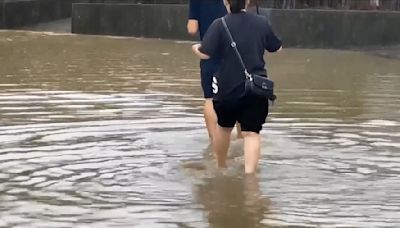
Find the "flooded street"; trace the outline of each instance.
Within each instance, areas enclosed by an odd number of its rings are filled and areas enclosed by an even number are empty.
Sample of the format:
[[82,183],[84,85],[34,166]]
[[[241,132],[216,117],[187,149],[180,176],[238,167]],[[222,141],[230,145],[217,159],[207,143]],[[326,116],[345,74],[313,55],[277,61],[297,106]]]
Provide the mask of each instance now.
[[230,168],[224,172],[215,170],[202,117],[202,93],[200,89],[198,60],[192,55],[189,43],[172,41],[2,31],[0,39],[0,227],[146,227],[150,228],[201,227],[223,228],[284,227],[399,227],[400,220],[400,60],[381,57],[361,52],[328,50],[288,49],[278,55],[267,55],[270,77],[276,81],[278,101],[271,109],[263,135],[262,156],[258,178],[243,177],[241,140],[233,140],[230,158]]

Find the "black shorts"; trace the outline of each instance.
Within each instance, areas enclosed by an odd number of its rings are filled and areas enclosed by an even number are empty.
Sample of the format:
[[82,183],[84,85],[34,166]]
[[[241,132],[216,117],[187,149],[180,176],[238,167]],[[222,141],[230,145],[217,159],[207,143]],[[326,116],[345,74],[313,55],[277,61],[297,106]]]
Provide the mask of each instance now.
[[211,98],[213,97],[213,93],[212,84],[214,74],[216,73],[219,67],[219,65],[218,61],[211,59],[213,60],[201,60],[200,63],[201,81],[201,85],[203,90],[204,98]]
[[214,99],[214,108],[216,112],[218,120],[218,125],[222,127],[229,128],[233,128],[236,122],[240,123],[242,131],[247,132],[252,132],[259,133],[268,115],[268,109],[269,104],[267,99],[263,98],[253,95],[248,95],[244,97],[236,100],[216,101]]

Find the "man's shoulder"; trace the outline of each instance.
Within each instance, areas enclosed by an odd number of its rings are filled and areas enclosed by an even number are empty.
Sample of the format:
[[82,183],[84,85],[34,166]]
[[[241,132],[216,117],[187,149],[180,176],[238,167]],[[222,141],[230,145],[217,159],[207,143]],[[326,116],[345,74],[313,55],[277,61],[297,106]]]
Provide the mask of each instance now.
[[208,7],[222,6],[225,7],[223,1],[224,0],[219,1],[213,0],[190,0],[189,3],[191,4],[195,4],[199,6]]

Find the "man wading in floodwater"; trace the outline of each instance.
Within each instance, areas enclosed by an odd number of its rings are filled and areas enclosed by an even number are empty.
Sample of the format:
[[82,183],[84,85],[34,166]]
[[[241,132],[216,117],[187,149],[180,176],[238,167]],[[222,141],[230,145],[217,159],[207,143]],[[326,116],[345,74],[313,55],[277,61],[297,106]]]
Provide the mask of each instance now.
[[[203,40],[203,37],[211,24],[215,19],[220,18],[226,15],[227,11],[225,6],[223,0],[190,0],[189,5],[189,18],[187,27],[189,34],[196,35],[199,31],[200,35],[200,40]],[[213,93],[212,80],[215,73],[218,69],[221,61],[219,57],[214,57],[214,58],[200,61],[201,80],[201,84],[203,91],[205,100],[204,107],[204,117],[210,140],[212,142],[213,135],[217,125],[217,118],[213,106]],[[240,126],[237,124],[238,138],[241,138]]]

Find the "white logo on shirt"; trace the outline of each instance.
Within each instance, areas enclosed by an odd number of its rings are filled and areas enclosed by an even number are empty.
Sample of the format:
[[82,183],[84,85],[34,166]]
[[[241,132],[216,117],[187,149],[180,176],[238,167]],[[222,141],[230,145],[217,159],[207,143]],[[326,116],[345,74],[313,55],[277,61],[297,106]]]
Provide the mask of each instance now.
[[216,78],[214,75],[212,85],[214,95],[215,94],[219,93],[218,92],[218,83]]

